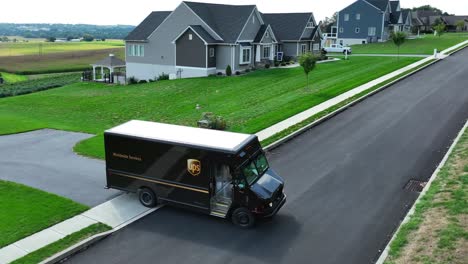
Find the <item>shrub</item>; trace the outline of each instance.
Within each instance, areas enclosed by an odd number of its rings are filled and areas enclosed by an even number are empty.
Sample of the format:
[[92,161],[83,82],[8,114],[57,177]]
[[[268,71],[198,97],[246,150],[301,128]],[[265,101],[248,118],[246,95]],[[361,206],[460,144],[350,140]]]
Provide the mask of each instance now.
[[232,74],[232,70],[230,65],[229,64],[226,68],[226,74],[227,76],[231,76]]
[[154,82],[156,81],[153,79],[150,79],[147,81],[151,83]]
[[246,69],[245,72],[248,73],[252,70],[249,69]]
[[240,71],[236,71],[235,73],[238,77],[241,73]]
[[140,84],[147,83],[147,80],[140,80],[138,83]]
[[138,83],[138,79],[133,76],[129,78],[128,79],[128,84],[132,85],[133,84],[137,84]]
[[277,61],[275,63],[274,61],[274,66],[277,67],[281,64]]
[[286,65],[290,65],[290,62],[286,62]]
[[269,69],[270,68],[270,64],[265,64],[265,69]]
[[282,62],[280,65],[282,66],[286,66],[286,62]]
[[169,75],[164,73],[163,71],[162,75],[161,73],[157,79],[159,81],[165,80],[169,80]]
[[296,62],[294,60],[290,60],[289,62],[290,64],[294,64]]
[[218,76],[222,76],[224,74],[222,72],[218,72],[217,74]]
[[[204,112],[203,114],[202,112],[202,117],[198,124],[199,127],[210,128],[208,129],[225,130],[227,127],[227,123],[225,119],[223,117],[214,115],[212,112]],[[201,122],[205,123],[203,124],[205,125],[201,125]]]
[[3,85],[0,89],[0,98],[3,97],[13,96],[31,93],[59,87],[74,83],[79,82],[81,74],[74,73],[72,74],[67,74],[56,76],[49,77],[38,79]]
[[256,71],[256,67],[254,65],[252,68],[251,66],[251,71]]

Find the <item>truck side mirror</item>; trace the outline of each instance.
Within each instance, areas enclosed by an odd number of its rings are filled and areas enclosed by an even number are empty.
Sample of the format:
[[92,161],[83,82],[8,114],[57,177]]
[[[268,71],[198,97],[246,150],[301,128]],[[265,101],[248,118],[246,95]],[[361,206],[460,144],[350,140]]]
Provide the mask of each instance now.
[[244,189],[245,187],[246,186],[242,183],[240,183],[237,185],[239,189]]

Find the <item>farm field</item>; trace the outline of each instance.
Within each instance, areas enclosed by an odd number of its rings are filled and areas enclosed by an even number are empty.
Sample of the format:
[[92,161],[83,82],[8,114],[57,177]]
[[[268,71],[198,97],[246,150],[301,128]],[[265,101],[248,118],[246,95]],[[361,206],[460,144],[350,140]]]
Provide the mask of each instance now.
[[22,74],[33,74],[61,72],[80,71],[91,67],[90,64],[98,61],[113,53],[119,58],[124,59],[125,55],[124,47],[120,48],[76,51],[52,53],[41,55],[32,55],[18,56],[0,57],[0,71]]
[[[400,54],[423,54],[430,55],[434,53],[434,49],[436,48],[440,51],[450,47],[466,40],[468,40],[468,33],[446,33],[440,37],[432,35],[425,35],[418,39],[407,39],[405,43],[400,47]],[[383,43],[374,43],[359,45],[352,45],[353,54],[397,54],[397,49],[391,40]]]
[[93,50],[111,49],[114,48],[124,47],[124,42],[121,40],[105,40],[107,41],[81,42],[16,42],[0,43],[0,57],[11,56],[39,55],[44,55],[52,53]]
[[[225,118],[231,131],[254,133],[271,125],[360,85],[418,60],[418,58],[400,58],[399,62],[395,58],[355,57],[350,60],[321,64],[310,74],[311,90],[305,90],[306,80],[302,68],[259,70],[246,75],[229,77],[214,77],[178,80],[126,86],[117,86],[95,83],[78,83],[38,93],[1,99],[0,110],[0,134],[14,133],[42,128],[51,128],[92,133],[98,135],[77,145],[75,150],[82,154],[99,158],[103,158],[103,130],[132,119],[138,119],[194,126],[201,116],[202,112],[212,112]],[[196,104],[200,104],[201,110],[195,110]]]

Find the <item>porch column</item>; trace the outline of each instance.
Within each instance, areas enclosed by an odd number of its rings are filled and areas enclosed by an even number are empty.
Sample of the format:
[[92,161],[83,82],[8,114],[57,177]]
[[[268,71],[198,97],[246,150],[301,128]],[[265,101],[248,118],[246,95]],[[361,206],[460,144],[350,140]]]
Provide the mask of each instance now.
[[104,80],[104,73],[103,66],[101,66],[101,79]]
[[93,81],[97,80],[96,79],[96,66],[93,65]]
[[256,54],[255,58],[256,56],[255,60],[256,62],[260,62],[261,60],[261,45],[256,45]]
[[273,43],[270,47],[270,60],[274,60],[274,52],[275,46]]
[[112,75],[114,71],[114,67],[110,67],[109,79],[109,83],[113,83],[114,81],[112,77]]

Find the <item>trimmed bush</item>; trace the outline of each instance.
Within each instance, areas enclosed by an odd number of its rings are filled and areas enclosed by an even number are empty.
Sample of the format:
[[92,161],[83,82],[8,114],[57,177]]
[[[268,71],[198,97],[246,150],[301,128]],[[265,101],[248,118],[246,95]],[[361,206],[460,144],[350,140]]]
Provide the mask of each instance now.
[[222,76],[224,74],[222,72],[218,72],[217,74],[218,76]]
[[226,68],[226,74],[227,76],[231,76],[232,74],[232,70],[230,65],[229,64]]
[[287,63],[283,62],[279,65],[284,66],[286,66],[286,64]]
[[268,69],[270,68],[270,64],[265,64],[265,68]]
[[169,80],[169,75],[164,73],[164,72],[160,75],[159,76],[157,80],[160,81],[165,80]]
[[252,70],[249,69],[246,69],[245,72],[248,73]]
[[131,85],[136,84],[138,83],[138,79],[133,76],[129,78],[128,79],[128,84]]
[[147,81],[145,80],[140,80],[138,83],[140,84],[147,83]]
[[67,74],[45,78],[33,80],[26,81],[15,83],[2,85],[0,88],[0,98],[3,97],[13,96],[31,93],[64,86],[70,84],[75,83],[80,81],[81,74],[73,73],[75,74]]
[[236,71],[235,73],[238,77],[241,73],[240,71]]

